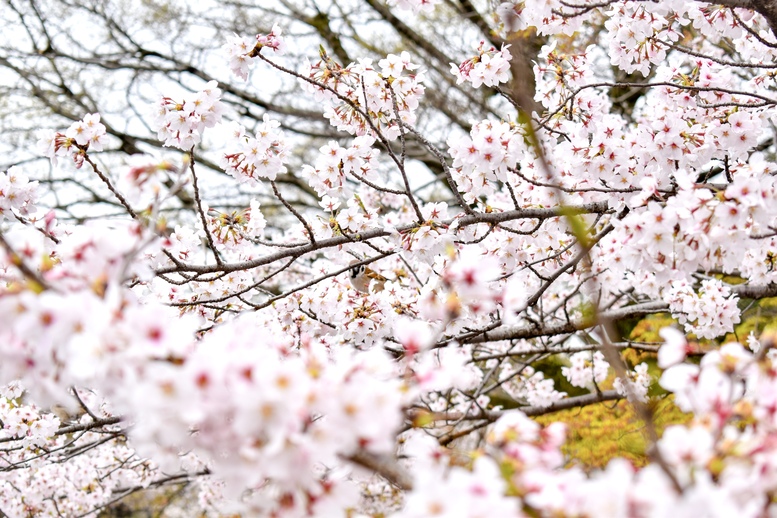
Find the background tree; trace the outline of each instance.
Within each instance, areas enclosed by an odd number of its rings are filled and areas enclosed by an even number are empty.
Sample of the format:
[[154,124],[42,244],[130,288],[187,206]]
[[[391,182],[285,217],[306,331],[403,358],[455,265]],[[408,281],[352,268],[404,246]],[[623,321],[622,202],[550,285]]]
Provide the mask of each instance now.
[[[770,3],[638,2],[477,2],[476,1],[321,2],[201,3],[10,1],[2,12],[3,122],[4,171],[0,178],[0,322],[2,451],[0,511],[10,516],[81,516],[149,487],[195,488],[204,512],[255,515],[531,515],[683,515],[760,516],[773,512],[775,440],[772,336],[757,326],[748,337],[735,334],[745,303],[775,296],[775,189],[773,176],[774,16]],[[564,426],[552,418],[557,412],[623,399],[644,428],[645,465],[639,472],[622,458],[591,474],[565,463]],[[654,416],[668,390],[686,416],[668,428]],[[669,312],[678,324],[649,334],[634,324],[646,315]],[[733,342],[720,346],[714,340],[734,331]]]

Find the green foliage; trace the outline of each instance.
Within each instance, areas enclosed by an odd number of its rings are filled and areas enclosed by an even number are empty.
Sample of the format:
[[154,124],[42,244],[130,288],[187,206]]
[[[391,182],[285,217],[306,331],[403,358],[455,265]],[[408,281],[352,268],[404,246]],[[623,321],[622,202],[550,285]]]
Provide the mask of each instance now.
[[555,355],[531,364],[535,371],[542,372],[546,379],[552,379],[554,382],[554,387],[561,392],[565,392],[570,396],[584,395],[590,392],[587,388],[581,388],[571,385],[567,379],[562,373],[562,368],[569,365],[568,361],[563,360],[559,356]]
[[[644,466],[648,461],[646,454],[647,441],[643,423],[637,418],[628,402],[624,400],[617,403],[601,403],[581,408],[562,411],[536,418],[543,426],[559,420],[567,425],[567,441],[563,449],[568,458],[569,464],[576,464],[586,469],[604,468],[612,458],[621,457],[628,459],[636,466]],[[689,335],[690,346],[700,351],[711,350],[726,342],[737,341],[744,344],[751,331],[757,337],[765,333],[777,333],[777,298],[767,298],[756,302],[748,300],[742,300],[742,321],[733,332],[718,340],[698,340]],[[668,313],[659,313],[636,319],[618,321],[617,326],[620,335],[635,343],[660,344],[664,342],[658,333],[663,327],[679,325]],[[673,396],[662,389],[657,383],[653,383],[648,393],[657,431],[660,435],[667,426],[688,423],[693,416],[682,412],[673,404]],[[558,389],[576,395],[588,392],[571,386],[561,374],[562,360],[554,357],[543,361],[536,367],[549,378],[553,378]],[[628,349],[622,352],[623,358],[631,368],[640,363],[646,363],[654,380],[660,377],[661,371],[657,366],[657,355],[653,352]],[[611,388],[613,375],[600,386],[602,390]],[[700,356],[690,357],[688,361],[697,361]]]
[[642,343],[662,343],[663,339],[659,336],[659,331],[665,327],[676,325],[677,321],[671,317],[668,313],[657,313],[643,318],[634,323],[632,328],[627,331],[625,328],[622,329],[624,336],[628,336],[630,340]]
[[[637,418],[628,402],[624,400],[615,403],[600,403],[581,408],[562,411],[535,418],[539,423],[546,425],[559,420],[567,425],[567,441],[562,450],[567,456],[569,465],[578,464],[585,470],[605,467],[610,460],[616,457],[622,457],[629,460],[636,466],[645,466],[648,462],[646,454],[647,442],[644,430],[644,424]],[[659,435],[668,425],[688,423],[692,416],[682,412],[674,405],[672,396],[653,399],[649,405],[654,414],[654,421]]]
[[745,344],[748,336],[752,332],[757,338],[766,331],[772,332],[777,331],[777,297],[772,297],[759,300],[757,303],[748,299],[741,301],[740,306],[745,305],[742,315],[742,322],[736,326],[734,332],[727,335],[720,343],[735,341]]
[[[193,487],[185,485],[161,488],[153,488],[139,491],[131,494],[100,512],[97,518],[138,518],[163,517],[168,516],[167,511],[177,514],[183,512],[193,518],[199,518],[207,515],[198,508],[196,492],[189,490]],[[223,518],[240,518],[235,514],[234,516],[226,516]]]

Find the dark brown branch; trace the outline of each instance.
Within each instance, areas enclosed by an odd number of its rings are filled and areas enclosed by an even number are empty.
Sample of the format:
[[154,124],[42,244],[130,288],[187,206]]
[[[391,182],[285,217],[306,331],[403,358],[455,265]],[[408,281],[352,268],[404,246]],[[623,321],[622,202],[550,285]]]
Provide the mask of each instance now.
[[[351,236],[339,236],[319,240],[314,244],[306,244],[280,251],[253,260],[236,263],[217,265],[184,265],[157,269],[157,274],[165,274],[185,271],[199,273],[230,272],[249,269],[268,264],[283,258],[303,255],[307,253],[354,242],[360,242],[391,235],[390,231],[382,229],[375,229]],[[557,217],[590,213],[603,213],[609,210],[607,202],[596,202],[584,205],[552,208],[530,209],[524,209],[513,211],[482,213],[478,213],[440,222],[437,226],[448,226],[457,221],[459,227],[480,223],[499,223],[522,219],[547,219]],[[407,225],[396,229],[401,233],[417,228],[415,225]]]
[[391,483],[404,490],[410,490],[414,487],[412,479],[405,469],[398,464],[394,458],[388,456],[375,454],[360,450],[346,458],[350,461],[358,465],[373,471],[379,474]]

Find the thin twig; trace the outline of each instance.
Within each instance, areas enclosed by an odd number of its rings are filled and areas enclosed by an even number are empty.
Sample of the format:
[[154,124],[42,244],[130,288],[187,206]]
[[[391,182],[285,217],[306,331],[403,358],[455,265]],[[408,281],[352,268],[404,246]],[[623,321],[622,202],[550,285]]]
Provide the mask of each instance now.
[[195,171],[194,148],[189,151],[189,166],[193,180],[193,186],[195,197],[195,201],[198,213],[205,233],[209,248],[211,249],[214,255],[216,262],[220,267],[223,263],[219,253],[215,246],[213,238],[208,225],[207,218],[203,210],[197,175]]

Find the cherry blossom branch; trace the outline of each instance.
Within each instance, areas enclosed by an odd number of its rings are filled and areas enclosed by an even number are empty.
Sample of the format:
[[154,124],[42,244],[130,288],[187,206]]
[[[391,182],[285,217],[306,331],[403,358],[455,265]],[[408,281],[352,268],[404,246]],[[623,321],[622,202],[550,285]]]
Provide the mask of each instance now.
[[488,410],[477,413],[468,413],[457,411],[430,411],[420,408],[411,408],[406,413],[409,419],[434,422],[439,421],[484,420],[490,422],[494,422],[507,413],[518,410],[530,417],[536,417],[574,408],[580,408],[603,402],[624,399],[624,395],[614,389],[561,399],[546,406],[520,406],[514,409],[496,410]]
[[13,213],[14,218],[21,223],[35,229],[51,241],[56,244],[60,243],[59,239],[44,228],[41,228],[34,224],[34,222],[27,219],[14,212]]
[[[586,344],[584,345],[562,346],[533,346],[529,349],[523,349],[519,351],[512,351],[491,354],[473,355],[471,362],[477,362],[508,357],[521,357],[531,354],[543,353],[552,354],[574,354],[579,352],[596,351],[601,347],[597,344]],[[662,343],[639,343],[630,341],[611,344],[617,349],[622,350],[631,349],[644,352],[657,353]],[[694,348],[687,352],[687,356],[703,356],[708,351],[698,348]],[[571,335],[559,335],[559,342],[562,343]]]
[[[252,284],[240,290],[226,294],[221,297],[213,298],[206,300],[195,300],[188,302],[170,302],[166,305],[173,307],[185,307],[204,306],[217,307],[212,305],[228,301],[233,298],[239,297],[259,287],[266,282],[289,268],[293,263],[297,261],[298,257],[293,257],[288,261],[282,265]],[[247,301],[243,301],[249,306],[255,309],[260,309],[257,305]],[[201,283],[206,281],[197,281]]]
[[458,189],[458,185],[453,178],[450,168],[442,152],[420,133],[416,129],[409,125],[405,125],[406,128],[417,137],[438,160],[442,167],[444,172],[450,189],[458,203],[467,215],[474,215],[475,213],[464,199]]
[[279,191],[275,182],[271,181],[272,188],[275,195],[284,206],[288,210],[293,214],[298,221],[303,225],[307,232],[309,237],[310,243],[315,246],[316,241],[315,236],[312,229],[308,223],[297,210],[286,201]]
[[109,178],[101,172],[95,163],[93,162],[88,154],[84,153],[84,159],[92,168],[95,173],[106,185],[111,192],[134,220],[141,221],[139,217],[131,207],[127,201],[123,196],[113,185]]
[[614,229],[611,223],[607,227],[591,238],[584,244],[578,243],[580,250],[574,257],[563,266],[555,271],[546,281],[526,302],[524,306],[519,312],[521,312],[525,309],[533,306],[537,303],[548,288],[564,273],[577,264],[586,257],[587,257],[593,247],[597,243],[610,232]]
[[709,4],[714,5],[719,5],[731,8],[754,9],[758,2],[751,0],[700,0],[700,2]]
[[15,252],[4,236],[0,229],[0,245],[6,252],[12,264],[30,281],[34,282],[40,289],[47,290],[53,290],[53,288],[36,272],[26,264],[21,255]]
[[[532,324],[533,325],[508,327],[502,329],[477,331],[470,333],[466,336],[459,336],[455,339],[468,343],[480,343],[505,340],[526,339],[576,332],[596,326],[596,321],[585,317],[571,322]],[[624,318],[640,316],[668,311],[669,305],[661,301],[653,301],[630,306],[602,314],[614,321]]]
[[[619,193],[628,193],[639,192],[641,189],[637,187],[632,187],[620,189],[603,187],[602,188],[596,187],[566,187],[548,182],[544,182],[525,176],[518,168],[510,168],[509,171],[518,176],[525,181],[533,185],[555,189],[570,194],[586,192]],[[660,192],[670,193],[672,191],[666,190],[657,190]]]
[[[563,6],[575,9],[584,10],[595,9],[597,8],[608,7],[618,0],[612,0],[601,2],[594,2],[587,4],[578,4],[562,0],[560,2]],[[649,0],[636,0],[639,1],[651,1]]]
[[[318,240],[315,245],[310,243],[271,254],[252,260],[236,263],[217,265],[195,265],[185,264],[181,266],[158,268],[155,273],[166,274],[178,272],[207,273],[222,272],[226,273],[250,269],[292,256],[300,256],[308,253],[349,243],[366,241],[372,239],[391,235],[395,232],[406,232],[418,227],[414,225],[405,225],[392,230],[376,229],[365,231],[353,236],[337,236],[330,238]],[[467,226],[479,223],[500,223],[522,219],[546,219],[568,215],[577,215],[591,213],[609,212],[608,202],[596,202],[577,206],[572,206],[551,208],[523,209],[512,211],[484,213],[478,213],[442,221],[438,225],[449,226],[455,222],[461,227]]]
[[86,423],[79,423],[59,428],[55,433],[55,435],[66,435],[81,431],[89,431],[94,429],[119,423],[123,421],[123,418],[119,416],[110,416],[112,417],[102,418],[90,421]]
[[[360,115],[370,128],[386,150],[399,169],[403,171],[403,165],[400,160],[394,153],[387,138],[385,136],[375,124],[369,114],[352,100],[327,85],[321,83],[292,70],[277,64],[260,53],[256,56],[276,69],[306,82],[331,93],[344,102]],[[408,188],[408,194],[418,219],[419,223],[423,223],[423,217]]]
[[[765,102],[771,105],[777,104],[777,100],[755,93],[718,87],[705,87],[689,85],[679,85],[674,83],[663,81],[640,83],[632,82],[601,82],[584,85],[572,91],[571,95],[561,104],[562,108],[566,103],[572,104],[577,94],[582,91],[587,89],[604,87],[609,88],[644,88],[665,87],[680,90],[703,92],[718,92],[733,95],[740,95],[755,98]],[[545,119],[550,120],[550,116]]]
[[375,472],[380,475],[391,483],[404,490],[411,490],[413,487],[413,482],[409,473],[397,463],[395,459],[385,455],[379,455],[367,452],[363,450],[360,450],[355,453],[347,457],[346,460]]
[[195,163],[193,154],[194,148],[193,148],[188,152],[189,160],[189,167],[193,180],[193,186],[195,197],[195,201],[197,209],[203,229],[209,247],[213,253],[217,265],[221,266],[223,262],[213,240],[212,234],[209,228],[207,218],[202,207],[202,202],[198,182],[198,178],[195,169]]
[[777,68],[777,64],[754,63],[740,62],[736,62],[722,59],[703,53],[694,51],[688,48],[669,42],[656,39],[657,42],[667,47],[678,51],[688,55],[709,60],[723,66],[743,68],[773,69]]
[[515,195],[515,193],[512,186],[509,181],[508,181],[504,183],[508,191],[514,207],[517,210],[521,209],[520,208],[519,204]]
[[653,413],[636,392],[629,378],[627,365],[616,348],[610,342],[609,336],[617,336],[617,332],[614,327],[614,321],[598,314],[596,319],[603,329],[600,349],[606,360],[613,368],[617,376],[621,381],[629,402],[637,415],[644,424],[650,442],[650,446],[647,451],[648,456],[658,465],[667,477],[678,494],[683,494],[684,488],[664,457],[657,445],[659,437],[653,417]]
[[388,252],[379,257],[366,259],[346,266],[329,273],[317,277],[303,284],[285,291],[284,293],[275,296],[260,304],[252,305],[256,310],[270,306],[275,302],[283,299],[294,293],[315,285],[328,278],[335,277],[343,273],[351,271],[354,267],[364,264],[368,264],[386,256],[393,254],[395,252]]
[[[401,152],[398,162],[398,167],[402,177],[405,188],[405,193],[408,198],[419,221],[423,221],[423,216],[413,195],[408,179],[405,167],[406,152],[405,131],[405,125],[401,119],[395,93],[390,81],[385,78],[386,87],[389,91],[391,97],[395,120],[398,126],[400,134]],[[362,86],[365,98],[365,106],[367,101],[366,91],[364,91],[364,83],[362,79]]]
[[[516,409],[531,417],[536,417],[574,408],[580,408],[603,402],[624,399],[625,395],[613,390],[566,398],[552,403],[547,406],[523,406]],[[442,446],[446,446],[458,439],[469,435],[474,432],[487,426],[512,410],[501,410],[497,411],[491,410],[484,412],[479,415],[468,415],[456,412],[448,413],[443,412],[428,414],[423,410],[415,416],[424,419],[430,418],[436,421],[465,420],[482,420],[483,422],[447,435],[438,441]]]
[[[544,322],[540,325],[517,326],[498,329],[500,324],[492,324],[482,329],[461,334],[454,337],[442,340],[437,343],[438,347],[443,346],[452,341],[458,341],[462,343],[482,343],[507,340],[526,339],[572,333],[594,327],[598,324],[595,319],[586,318],[570,322],[552,323]],[[666,312],[669,308],[669,304],[662,301],[652,301],[623,307],[615,310],[599,313],[600,317],[613,322],[623,319],[657,313]],[[750,298],[759,299],[777,296],[777,284],[770,284],[762,286],[752,286],[745,284],[731,287],[731,291],[741,298]]]
[[112,505],[137,492],[144,491],[152,487],[160,487],[168,485],[179,484],[187,485],[198,478],[209,475],[211,473],[207,468],[198,472],[192,473],[183,473],[167,476],[153,481],[146,485],[139,485],[129,488],[120,488],[116,490],[117,496],[100,506],[100,507],[77,516],[76,518],[82,518],[94,513],[100,509],[107,509]]
[[737,13],[737,12],[732,9],[731,12],[732,17],[736,20],[739,26],[741,27],[753,37],[762,44],[770,48],[777,48],[777,43],[769,42],[763,38],[752,28],[741,19]]
[[350,171],[350,174],[362,183],[378,191],[392,194],[404,196],[407,194],[404,190],[392,189],[385,187],[380,186],[371,182],[362,176],[359,175],[353,171]]

